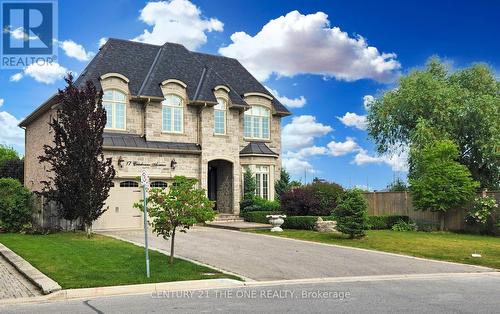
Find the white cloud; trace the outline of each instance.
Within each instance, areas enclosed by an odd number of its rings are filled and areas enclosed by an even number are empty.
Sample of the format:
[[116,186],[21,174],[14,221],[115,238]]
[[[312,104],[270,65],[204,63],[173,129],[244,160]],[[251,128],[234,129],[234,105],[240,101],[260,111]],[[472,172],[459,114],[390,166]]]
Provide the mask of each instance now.
[[328,149],[325,147],[317,146],[312,146],[303,148],[296,152],[292,152],[290,151],[286,153],[286,157],[300,158],[300,159],[312,156],[320,155],[324,155],[328,153]]
[[10,32],[13,38],[19,40],[27,41],[31,40],[35,40],[39,38],[36,36],[28,36],[27,32],[26,34],[23,27],[19,27],[13,30],[9,30],[12,28],[8,28],[6,32]]
[[143,33],[132,40],[160,45],[166,42],[173,42],[182,44],[189,49],[195,50],[207,42],[206,32],[210,32],[214,31],[223,32],[223,23],[215,18],[208,19],[202,16],[201,10],[188,0],[170,0],[168,1],[148,2],[144,8],[140,11],[140,20],[153,28],[151,30],[145,29]]
[[[53,84],[58,80],[63,78],[67,74],[68,70],[57,63],[50,63],[52,64],[47,63],[43,65],[41,65],[34,63],[24,69],[24,75],[29,76],[39,82],[47,84]],[[12,80],[17,74],[10,78]],[[23,77],[21,73],[21,75],[18,80]]]
[[88,61],[95,54],[92,52],[87,52],[83,46],[71,40],[64,40],[66,41],[59,42],[59,46],[64,50],[65,54],[69,57],[74,58],[80,61]]
[[334,77],[340,80],[352,81],[366,78],[384,82],[393,80],[401,66],[394,53],[380,53],[376,47],[369,46],[364,38],[360,36],[352,38],[338,27],[330,27],[330,22],[327,15],[322,12],[304,15],[295,10],[285,15],[270,21],[253,37],[245,32],[236,32],[231,35],[232,43],[219,49],[220,54],[238,59],[258,79],[264,81],[274,73],[280,76],[291,76],[308,73],[321,75],[325,77]]
[[103,38],[100,38],[98,43],[100,48],[101,47],[108,41],[108,38],[104,37],[101,37]]
[[303,148],[312,146],[315,138],[323,136],[334,130],[329,126],[316,122],[316,117],[309,115],[300,115],[302,116],[293,117],[291,122],[283,127],[282,134],[282,141],[283,151],[298,150]]
[[365,110],[368,110],[371,105],[375,100],[374,96],[370,95],[365,95],[363,98],[363,103]]
[[305,105],[307,101],[305,97],[303,96],[297,97],[299,98],[294,98],[292,99],[285,96],[281,96],[278,91],[266,86],[265,86],[274,97],[284,105],[290,108],[301,108]]
[[0,98],[0,107],[3,106],[4,103],[4,99]]
[[17,73],[15,74],[10,77],[10,81],[15,82],[16,82],[22,79],[23,75],[22,72]]
[[304,172],[310,173],[314,173],[315,172],[312,165],[308,162],[307,161],[296,158],[284,158],[282,161],[282,166],[289,172],[293,175],[300,176],[304,174]]
[[339,142],[331,141],[331,142],[327,144],[327,146],[331,155],[337,157],[337,156],[341,156],[354,152],[359,151],[360,149],[359,145],[357,144],[353,138],[347,137],[345,141],[343,142]]
[[20,120],[19,120],[9,113],[5,111],[0,111],[0,144],[8,145],[9,146],[13,145],[20,146],[24,146],[24,133],[22,129],[18,127]]
[[408,171],[408,155],[407,151],[403,151],[403,152],[390,155],[373,156],[368,154],[368,153],[365,149],[361,149],[356,155],[352,162],[357,165],[372,164],[385,164],[391,167],[393,171]]
[[348,112],[342,117],[337,117],[343,124],[347,126],[354,127],[361,130],[366,130],[367,126],[367,122],[366,117],[365,115],[358,115],[355,113]]

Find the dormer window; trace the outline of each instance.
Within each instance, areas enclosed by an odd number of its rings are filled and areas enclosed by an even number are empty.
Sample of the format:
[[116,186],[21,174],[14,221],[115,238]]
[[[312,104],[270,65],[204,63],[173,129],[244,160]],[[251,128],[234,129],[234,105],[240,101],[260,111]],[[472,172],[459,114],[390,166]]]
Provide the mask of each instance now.
[[175,133],[183,133],[183,102],[182,98],[176,95],[172,94],[167,94],[164,101],[162,103],[162,129],[164,132]]
[[252,139],[268,140],[270,137],[270,111],[268,108],[261,106],[252,106],[252,108],[248,110],[244,113],[244,134],[245,138]]
[[110,129],[125,130],[126,112],[126,94],[118,90],[112,89],[108,90],[105,90],[103,96],[103,106],[106,112],[107,119],[105,128]]
[[214,106],[214,134],[221,135],[227,134],[226,133],[226,116],[227,104],[226,100],[225,100],[221,98],[217,98],[217,102],[218,102],[216,106]]

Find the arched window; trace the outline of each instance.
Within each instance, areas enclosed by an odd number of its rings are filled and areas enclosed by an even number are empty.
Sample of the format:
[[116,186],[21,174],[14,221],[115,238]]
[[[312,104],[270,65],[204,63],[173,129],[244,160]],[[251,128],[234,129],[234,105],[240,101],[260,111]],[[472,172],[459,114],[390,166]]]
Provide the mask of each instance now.
[[164,132],[179,133],[183,133],[183,103],[182,98],[176,95],[172,94],[165,95],[165,99],[162,103],[162,129]]
[[122,181],[124,182],[120,182],[120,187],[137,187],[139,186],[138,182],[132,181]]
[[157,188],[166,188],[168,186],[167,182],[161,181],[153,181],[155,182],[151,182],[150,187]]
[[126,113],[126,94],[118,90],[113,89],[109,89],[104,91],[103,98],[103,106],[106,111],[107,122],[105,128],[110,129],[118,129],[123,130],[125,129]]
[[269,129],[270,131],[270,110],[265,107],[259,106],[252,106],[252,108],[248,110],[244,114],[244,135],[246,138],[257,139],[270,139]]
[[226,100],[225,100],[221,98],[217,98],[218,105],[214,106],[214,133],[220,135],[222,134],[226,134],[226,116],[227,104]]

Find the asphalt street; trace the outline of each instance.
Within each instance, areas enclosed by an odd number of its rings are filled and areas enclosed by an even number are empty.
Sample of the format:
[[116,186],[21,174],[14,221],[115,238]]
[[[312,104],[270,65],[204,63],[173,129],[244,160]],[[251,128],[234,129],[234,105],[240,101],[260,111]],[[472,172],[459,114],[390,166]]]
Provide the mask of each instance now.
[[147,294],[108,297],[34,304],[0,306],[1,313],[171,313],[384,313],[498,313],[500,306],[500,275],[482,274],[450,274],[445,277],[433,277],[418,279],[379,280],[352,282],[266,285],[232,289],[164,292],[158,291]]

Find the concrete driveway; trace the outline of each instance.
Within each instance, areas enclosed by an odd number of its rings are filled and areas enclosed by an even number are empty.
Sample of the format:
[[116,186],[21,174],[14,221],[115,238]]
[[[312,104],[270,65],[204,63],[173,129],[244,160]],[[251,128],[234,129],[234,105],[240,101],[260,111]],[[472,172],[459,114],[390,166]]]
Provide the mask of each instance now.
[[[411,274],[453,273],[493,271],[488,268],[421,259],[379,252],[334,246],[250,233],[220,229],[201,227],[197,227],[190,230],[185,234],[181,233],[176,234],[176,255],[194,260],[259,281],[354,276],[396,275]],[[144,244],[144,233],[140,231],[116,231],[102,233]],[[151,247],[169,251],[169,241],[151,234],[149,243]]]

